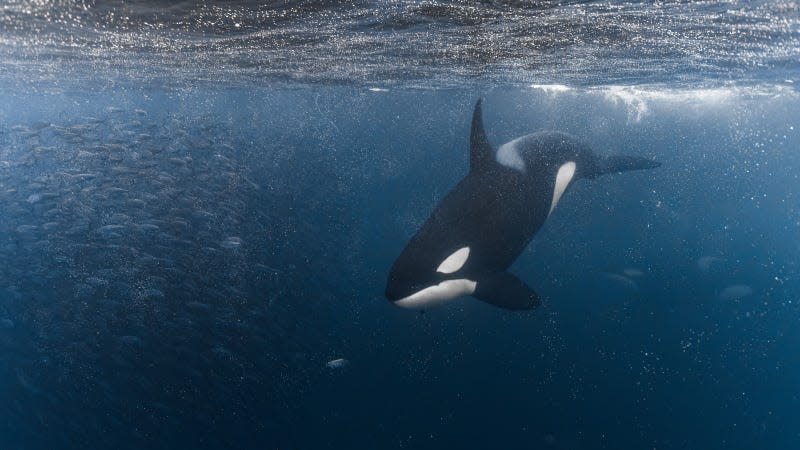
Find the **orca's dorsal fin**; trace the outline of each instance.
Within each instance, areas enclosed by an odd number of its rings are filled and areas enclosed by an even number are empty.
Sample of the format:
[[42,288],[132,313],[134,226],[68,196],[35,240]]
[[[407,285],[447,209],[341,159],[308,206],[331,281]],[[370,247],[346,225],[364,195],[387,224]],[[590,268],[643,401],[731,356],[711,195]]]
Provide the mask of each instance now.
[[481,99],[479,99],[476,104],[473,114],[471,128],[470,151],[470,171],[485,170],[492,162],[494,153],[487,139],[483,124],[482,116]]

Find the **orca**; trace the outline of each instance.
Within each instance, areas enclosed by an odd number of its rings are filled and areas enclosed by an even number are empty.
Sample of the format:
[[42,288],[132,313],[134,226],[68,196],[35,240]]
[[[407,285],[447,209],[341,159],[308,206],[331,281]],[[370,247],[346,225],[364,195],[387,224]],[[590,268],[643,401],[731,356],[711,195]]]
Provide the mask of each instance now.
[[480,98],[474,108],[471,127],[469,172],[441,202],[403,250],[391,268],[385,291],[386,297],[397,306],[425,311],[431,307],[459,297],[470,296],[495,306],[512,310],[528,310],[540,305],[539,295],[526,284],[507,270],[529,243],[575,180],[586,178],[592,179],[604,174],[660,167],[660,162],[638,156],[622,155],[604,157],[593,153],[587,144],[566,133],[552,131],[538,132],[520,137],[493,149],[484,130]]

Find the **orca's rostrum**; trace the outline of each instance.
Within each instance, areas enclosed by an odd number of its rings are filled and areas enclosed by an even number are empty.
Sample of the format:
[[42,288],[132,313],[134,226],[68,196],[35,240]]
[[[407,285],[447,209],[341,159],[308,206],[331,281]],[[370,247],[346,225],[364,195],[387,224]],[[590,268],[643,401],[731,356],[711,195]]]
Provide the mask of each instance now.
[[481,104],[479,99],[473,113],[470,144],[470,171],[444,199],[410,241],[395,262],[389,275],[385,293],[389,300],[401,307],[423,309],[456,298],[469,295],[493,305],[507,309],[520,310],[535,308],[540,301],[536,293],[521,280],[507,271],[551,213],[571,183],[578,178],[594,178],[603,174],[659,167],[660,163],[638,156],[602,156],[594,154],[588,146],[569,134],[558,132],[539,132],[520,137],[502,145],[495,151],[489,143],[483,126]]

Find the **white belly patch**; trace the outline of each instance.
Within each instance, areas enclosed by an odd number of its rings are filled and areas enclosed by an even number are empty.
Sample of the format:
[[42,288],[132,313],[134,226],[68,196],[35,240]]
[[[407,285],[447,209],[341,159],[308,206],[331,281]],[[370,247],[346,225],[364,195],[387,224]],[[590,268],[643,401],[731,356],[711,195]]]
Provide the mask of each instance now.
[[395,302],[396,305],[404,308],[415,309],[422,309],[431,307],[462,296],[474,293],[477,285],[476,281],[465,279],[445,280],[438,284],[421,290],[409,296]]

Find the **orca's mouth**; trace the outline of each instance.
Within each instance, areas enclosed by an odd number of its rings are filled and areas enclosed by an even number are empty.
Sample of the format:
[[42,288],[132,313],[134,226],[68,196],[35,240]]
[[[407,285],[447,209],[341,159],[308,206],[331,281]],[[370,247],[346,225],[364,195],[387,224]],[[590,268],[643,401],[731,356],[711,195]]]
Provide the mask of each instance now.
[[389,282],[385,291],[385,295],[388,300],[394,303],[411,296],[425,289],[436,285],[435,283],[431,284],[416,283],[411,285],[401,285],[398,283]]

